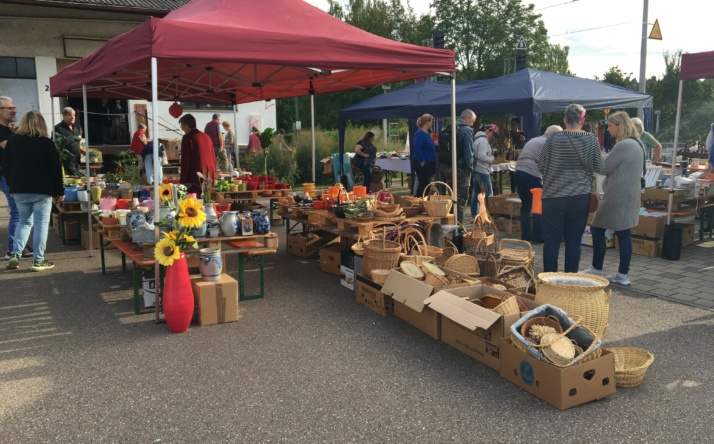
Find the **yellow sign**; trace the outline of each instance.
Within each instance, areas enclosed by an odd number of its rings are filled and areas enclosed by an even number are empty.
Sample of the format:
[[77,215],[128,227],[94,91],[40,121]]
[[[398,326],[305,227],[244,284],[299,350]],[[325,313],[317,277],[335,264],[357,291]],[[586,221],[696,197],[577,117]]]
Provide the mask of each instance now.
[[662,40],[662,36],[658,20],[656,20],[654,25],[648,37],[650,39]]
[[609,108],[605,108],[604,110],[603,108],[603,112],[606,116],[610,114],[610,110]]

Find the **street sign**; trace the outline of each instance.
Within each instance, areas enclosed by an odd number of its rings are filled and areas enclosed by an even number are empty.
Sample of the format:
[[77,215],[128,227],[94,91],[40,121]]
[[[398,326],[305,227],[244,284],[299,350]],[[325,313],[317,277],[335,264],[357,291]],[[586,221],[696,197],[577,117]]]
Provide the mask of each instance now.
[[517,42],[516,49],[527,49],[526,41],[525,41],[524,37],[520,36]]
[[657,18],[652,29],[648,37],[650,39],[662,40],[662,36],[660,27]]

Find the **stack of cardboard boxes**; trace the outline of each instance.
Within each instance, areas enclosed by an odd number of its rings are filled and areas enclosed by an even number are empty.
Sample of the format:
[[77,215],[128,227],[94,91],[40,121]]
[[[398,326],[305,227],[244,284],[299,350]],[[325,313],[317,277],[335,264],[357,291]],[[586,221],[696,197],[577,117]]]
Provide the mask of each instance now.
[[[638,225],[631,229],[633,248],[633,254],[654,257],[660,256],[667,217],[667,213],[648,213],[640,215]],[[694,242],[695,224],[679,224],[682,229],[682,247],[686,247]],[[619,242],[615,236],[615,249],[619,251]]]
[[490,213],[498,230],[510,234],[517,235],[521,235],[520,215],[521,201],[517,193],[504,194],[492,196],[488,198],[489,213]]

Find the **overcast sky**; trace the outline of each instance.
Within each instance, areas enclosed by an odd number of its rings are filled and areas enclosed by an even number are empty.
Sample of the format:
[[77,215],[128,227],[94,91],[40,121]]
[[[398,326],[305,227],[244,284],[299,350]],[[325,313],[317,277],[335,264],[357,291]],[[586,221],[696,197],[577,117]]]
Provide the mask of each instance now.
[[[542,15],[551,43],[570,46],[569,69],[579,77],[590,78],[603,75],[610,67],[615,66],[639,79],[643,6],[643,0],[524,0],[535,5],[536,12]],[[714,0],[649,0],[648,15],[648,35],[656,19],[659,20],[663,41],[647,39],[647,77],[655,76],[660,77],[664,72],[663,52],[682,49],[686,52],[696,52],[714,50]],[[417,14],[428,13],[431,0],[409,0]],[[327,0],[306,0],[306,1],[327,11]],[[344,5],[347,0],[341,0]]]

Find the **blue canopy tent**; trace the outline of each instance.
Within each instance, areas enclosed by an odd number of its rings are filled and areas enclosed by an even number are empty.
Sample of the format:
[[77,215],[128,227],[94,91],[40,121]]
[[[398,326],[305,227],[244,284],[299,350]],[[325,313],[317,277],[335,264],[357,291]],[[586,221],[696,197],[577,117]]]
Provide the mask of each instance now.
[[[456,101],[457,113],[468,107],[478,114],[509,114],[522,115],[522,129],[529,139],[538,135],[542,113],[563,111],[570,103],[579,103],[587,109],[616,109],[642,107],[646,109],[646,128],[651,127],[651,109],[653,100],[651,95],[602,82],[527,68],[499,78],[460,83],[456,84]],[[371,98],[340,110],[339,115],[340,153],[344,153],[344,128],[347,120],[387,118],[409,118],[409,132],[412,136],[416,130],[415,119],[425,113],[440,117],[451,115],[451,99],[448,83],[424,81],[417,84]]]

